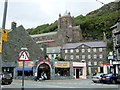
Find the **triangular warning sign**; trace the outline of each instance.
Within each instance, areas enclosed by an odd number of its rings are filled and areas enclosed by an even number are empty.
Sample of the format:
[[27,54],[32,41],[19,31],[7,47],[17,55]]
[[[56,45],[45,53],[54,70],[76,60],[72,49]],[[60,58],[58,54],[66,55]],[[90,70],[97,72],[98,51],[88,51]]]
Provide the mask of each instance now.
[[30,61],[30,60],[25,50],[24,50],[20,56],[18,60],[21,61]]

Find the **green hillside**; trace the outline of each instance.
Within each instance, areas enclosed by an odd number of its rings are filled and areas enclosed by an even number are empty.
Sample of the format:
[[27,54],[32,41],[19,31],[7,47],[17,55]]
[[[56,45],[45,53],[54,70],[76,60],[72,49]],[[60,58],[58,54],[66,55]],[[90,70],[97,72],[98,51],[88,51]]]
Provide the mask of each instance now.
[[[110,3],[106,5],[105,5],[99,9],[89,13],[86,16],[80,15],[76,17],[75,16],[75,21],[76,25],[80,25],[82,30],[83,36],[84,39],[93,40],[99,40],[103,39],[103,32],[107,32],[106,33],[108,39],[111,38],[111,34],[110,27],[114,25],[118,17],[118,3],[116,2],[112,3],[114,2]],[[26,30],[30,33],[29,34],[33,35],[34,34],[39,34],[44,33],[57,31],[57,21],[53,22],[55,23],[50,24],[46,24],[38,26],[35,28],[30,28]]]

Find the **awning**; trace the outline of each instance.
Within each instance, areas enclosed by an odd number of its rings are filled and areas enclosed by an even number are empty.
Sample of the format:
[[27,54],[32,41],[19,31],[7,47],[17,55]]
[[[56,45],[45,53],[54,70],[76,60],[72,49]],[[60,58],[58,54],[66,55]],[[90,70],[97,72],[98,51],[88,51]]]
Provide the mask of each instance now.
[[57,68],[71,68],[69,67],[54,67]]
[[[32,71],[33,69],[33,67],[24,67],[24,71]],[[23,67],[17,67],[17,71],[23,71]]]

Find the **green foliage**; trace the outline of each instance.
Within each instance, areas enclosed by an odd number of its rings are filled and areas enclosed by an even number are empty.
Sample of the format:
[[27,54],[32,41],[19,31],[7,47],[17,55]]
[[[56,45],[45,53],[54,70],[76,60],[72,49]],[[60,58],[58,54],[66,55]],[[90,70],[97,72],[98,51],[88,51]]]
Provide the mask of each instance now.
[[107,48],[108,52],[114,51],[113,50],[113,40],[109,40],[107,43]]
[[59,56],[58,55],[55,59],[58,61],[65,61],[64,58],[63,58]]

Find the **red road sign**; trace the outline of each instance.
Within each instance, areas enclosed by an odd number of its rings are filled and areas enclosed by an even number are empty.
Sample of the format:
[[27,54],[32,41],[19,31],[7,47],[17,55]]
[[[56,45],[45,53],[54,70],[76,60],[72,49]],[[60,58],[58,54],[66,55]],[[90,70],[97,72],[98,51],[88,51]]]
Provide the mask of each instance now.
[[19,61],[30,61],[30,60],[25,50],[21,53],[21,54],[18,60]]

